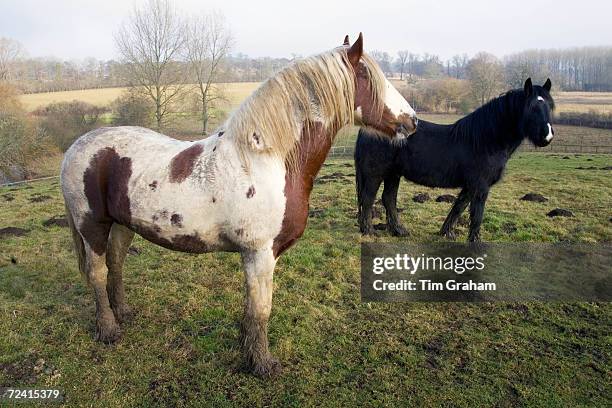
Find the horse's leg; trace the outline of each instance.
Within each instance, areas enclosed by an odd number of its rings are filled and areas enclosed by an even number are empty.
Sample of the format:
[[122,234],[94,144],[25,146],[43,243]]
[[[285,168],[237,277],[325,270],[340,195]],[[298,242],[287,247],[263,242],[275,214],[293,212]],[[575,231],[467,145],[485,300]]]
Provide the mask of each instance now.
[[463,212],[467,206],[470,201],[470,196],[466,188],[463,188],[459,194],[452,207],[440,230],[440,234],[450,239],[455,239],[456,235],[453,229],[459,217]]
[[382,179],[376,178],[371,178],[366,180],[360,191],[359,204],[359,210],[358,219],[361,233],[365,235],[373,234],[372,219],[372,209],[375,201],[376,195],[382,181]]
[[483,189],[481,190],[477,190],[473,195],[470,204],[470,229],[468,239],[469,242],[480,242],[480,229],[483,218],[485,203],[487,199],[488,195],[488,189]]
[[384,188],[382,196],[382,201],[386,211],[388,229],[391,234],[397,236],[407,236],[408,232],[400,223],[397,211],[397,196],[401,175],[391,175],[384,180]]
[[241,329],[241,344],[249,367],[255,375],[265,377],[270,377],[280,372],[281,367],[279,362],[269,353],[268,344],[267,326],[272,304],[273,282],[273,273],[276,262],[271,249],[269,248],[264,250],[250,251],[245,251],[241,253],[243,265],[245,271],[246,285],[245,309]]
[[[84,273],[89,285],[93,288],[96,300],[96,340],[110,344],[116,342],[121,336],[121,332],[119,326],[111,309],[107,289],[107,280],[108,270],[106,264],[106,254],[103,249],[100,254],[93,249],[88,242],[94,242],[84,239],[85,269]],[[95,224],[90,226],[83,238],[90,237],[97,241],[96,248],[105,248],[107,244],[110,225]]]
[[111,228],[107,247],[106,264],[108,268],[108,279],[106,287],[109,296],[110,304],[116,319],[119,323],[123,323],[131,318],[133,314],[131,309],[126,303],[122,275],[123,266],[128,249],[135,233],[120,224],[114,223]]

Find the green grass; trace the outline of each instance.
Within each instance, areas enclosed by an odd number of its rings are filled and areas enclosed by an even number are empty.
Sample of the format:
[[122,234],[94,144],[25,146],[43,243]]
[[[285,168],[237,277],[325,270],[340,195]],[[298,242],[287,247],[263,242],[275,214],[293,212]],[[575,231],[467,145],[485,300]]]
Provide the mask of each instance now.
[[[359,234],[355,223],[354,168],[349,160],[328,160],[321,174],[343,173],[341,178],[316,183],[311,202],[312,215],[305,236],[280,259],[276,270],[274,303],[270,324],[271,350],[285,364],[282,377],[265,382],[243,372],[238,344],[238,324],[242,312],[243,283],[238,254],[193,255],[170,252],[137,238],[133,244],[143,252],[127,257],[125,277],[128,300],[138,313],[134,321],[124,326],[124,339],[113,347],[93,342],[94,298],[80,279],[67,228],[41,226],[43,221],[64,212],[57,181],[38,182],[24,187],[0,189],[0,228],[12,226],[31,230],[26,236],[0,239],[0,385],[59,387],[65,391],[67,406],[309,406],[603,406],[609,406],[612,308],[609,303],[491,303],[479,304],[423,303],[388,304],[362,303],[359,296]],[[607,242],[612,241],[612,186],[609,170],[578,170],[574,168],[611,166],[611,156],[522,154],[511,159],[504,181],[493,188],[485,214],[483,237],[484,241]],[[428,192],[432,196],[453,191],[428,189],[403,182],[400,191],[401,218],[415,242],[440,241],[435,234],[451,205],[430,201],[420,205],[410,200],[415,192]],[[549,218],[544,215],[555,206],[574,211],[574,218]],[[539,192],[551,200],[545,204],[517,200],[527,192]],[[37,193],[52,198],[35,204],[28,201]],[[375,241],[398,242],[402,240],[382,234]],[[459,238],[465,240],[466,226],[459,225]]]

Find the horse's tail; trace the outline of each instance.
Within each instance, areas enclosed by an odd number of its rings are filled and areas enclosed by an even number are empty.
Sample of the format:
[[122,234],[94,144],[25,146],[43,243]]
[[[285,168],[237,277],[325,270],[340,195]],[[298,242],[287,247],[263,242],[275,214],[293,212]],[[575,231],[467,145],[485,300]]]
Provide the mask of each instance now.
[[85,248],[82,236],[77,230],[71,213],[68,207],[66,205],[66,216],[72,235],[78,260],[79,269],[81,273],[84,277],[86,274],[86,257]]
[[362,204],[362,193],[364,186],[364,179],[362,171],[362,162],[363,154],[362,150],[366,135],[364,130],[360,127],[358,134],[354,154],[354,160],[356,179],[356,190],[358,206],[358,213],[361,214]]

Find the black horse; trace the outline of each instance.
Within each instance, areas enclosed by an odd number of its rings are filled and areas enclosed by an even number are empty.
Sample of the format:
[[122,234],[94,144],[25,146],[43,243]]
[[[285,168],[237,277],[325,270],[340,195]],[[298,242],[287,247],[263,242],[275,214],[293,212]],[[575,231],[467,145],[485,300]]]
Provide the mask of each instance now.
[[453,228],[464,209],[470,204],[470,221],[469,242],[479,241],[484,208],[490,187],[501,179],[506,163],[526,137],[536,146],[543,147],[550,143],[554,134],[551,124],[551,113],[554,108],[554,102],[550,94],[551,82],[548,78],[543,86],[533,86],[530,77],[521,89],[511,90],[492,100],[452,125],[441,125],[420,120],[416,133],[401,142],[386,141],[364,128],[360,129],[355,150],[356,181],[359,209],[359,223],[362,234],[372,234],[372,207],[380,184],[384,181],[382,200],[387,213],[387,226],[392,235],[405,236],[408,232],[399,222],[396,205],[398,187],[401,176],[415,183],[431,187],[462,188],[440,231],[443,236],[455,239]]

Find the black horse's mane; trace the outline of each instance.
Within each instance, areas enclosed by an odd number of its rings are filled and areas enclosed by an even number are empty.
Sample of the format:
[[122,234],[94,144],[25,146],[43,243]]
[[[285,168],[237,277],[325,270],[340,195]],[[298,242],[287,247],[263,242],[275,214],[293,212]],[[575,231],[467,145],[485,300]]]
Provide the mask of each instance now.
[[515,89],[502,94],[486,103],[468,115],[454,123],[451,130],[451,137],[458,142],[471,144],[476,149],[484,147],[510,143],[521,140],[517,124],[522,114],[525,101],[525,92],[521,89]]

